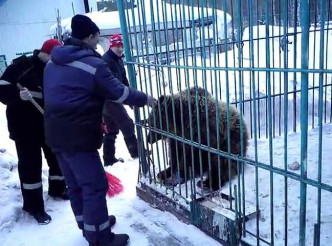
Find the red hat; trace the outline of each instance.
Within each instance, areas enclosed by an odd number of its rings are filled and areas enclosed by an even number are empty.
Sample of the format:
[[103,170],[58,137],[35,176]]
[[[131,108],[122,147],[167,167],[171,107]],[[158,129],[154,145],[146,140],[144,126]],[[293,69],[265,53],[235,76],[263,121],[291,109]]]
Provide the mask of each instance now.
[[54,47],[62,44],[56,39],[50,39],[46,41],[45,41],[42,46],[41,51],[42,52],[49,54],[50,54]]
[[115,34],[111,36],[110,35],[109,41],[110,39],[110,48],[118,46],[123,46],[122,36],[119,34]]

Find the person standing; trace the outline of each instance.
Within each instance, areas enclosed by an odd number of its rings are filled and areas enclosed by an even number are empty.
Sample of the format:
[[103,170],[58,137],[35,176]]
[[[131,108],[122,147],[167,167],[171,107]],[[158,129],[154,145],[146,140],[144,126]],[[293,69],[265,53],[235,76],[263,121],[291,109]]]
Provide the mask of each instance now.
[[129,236],[125,234],[115,234],[109,231],[116,221],[115,216],[109,216],[106,201],[106,193],[108,189],[108,184],[106,176],[98,151],[102,144],[102,132],[100,127],[102,120],[102,112],[105,99],[118,103],[141,107],[147,105],[153,106],[156,102],[153,98],[124,85],[112,75],[107,65],[95,50],[99,41],[100,32],[98,27],[89,17],[82,15],[76,15],[72,18],[71,25],[72,31],[71,38],[67,39],[64,46],[55,48],[52,53],[51,60],[46,66],[44,80],[46,141],[55,153],[65,177],[68,187],[68,193],[73,211],[78,225],[90,246],[125,246],[129,240]]
[[[106,127],[107,131],[103,138],[103,153],[104,165],[107,166],[112,165],[120,160],[115,157],[115,142],[120,129],[122,133],[128,150],[132,158],[138,158],[138,150],[137,139],[135,133],[135,126],[133,120],[129,116],[123,104],[115,103],[106,99],[103,111],[103,117]],[[107,63],[110,70],[114,76],[126,86],[129,86],[129,82],[127,78],[126,73],[124,66],[123,59],[124,56],[123,51],[123,45],[122,36],[118,34],[110,36],[110,43],[109,50],[101,58]]]
[[[49,185],[48,194],[53,197],[58,197],[65,200],[68,199],[66,192],[66,186],[65,181],[60,169],[56,158],[49,147],[45,144],[44,129],[44,121],[42,113],[30,102],[31,97],[43,108],[43,93],[42,95],[44,67],[50,58],[50,54],[53,48],[61,44],[57,39],[51,39],[44,42],[40,50],[35,50],[31,57],[21,56],[13,60],[13,63],[6,68],[0,79],[6,82],[0,85],[0,101],[7,106],[6,113],[10,138],[15,141],[18,159],[18,169],[23,199],[23,210],[27,212],[33,216],[39,224],[47,224],[51,221],[51,217],[45,212],[42,185],[42,155],[41,150],[43,150],[49,169]],[[18,84],[25,88],[19,90]]]
[[289,44],[293,44],[291,43],[293,42],[289,41],[287,34],[286,36],[282,36],[281,40],[280,41],[280,52],[283,51],[283,52],[287,51],[287,52],[289,51],[288,46]]

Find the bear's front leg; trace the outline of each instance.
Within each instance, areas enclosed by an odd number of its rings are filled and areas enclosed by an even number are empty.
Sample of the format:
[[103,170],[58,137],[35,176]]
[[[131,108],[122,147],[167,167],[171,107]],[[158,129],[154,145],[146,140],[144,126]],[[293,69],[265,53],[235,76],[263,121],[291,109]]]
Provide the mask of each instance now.
[[178,171],[177,173],[173,173],[173,176],[163,182],[166,187],[174,187],[179,184],[182,184],[186,181],[179,175]]
[[172,173],[171,167],[166,168],[165,170],[161,171],[157,174],[157,178],[162,181],[164,181],[170,178],[171,177],[171,173]]
[[[228,170],[227,159],[223,158],[224,157],[219,157],[220,158],[219,162],[218,162],[218,156],[214,155],[211,159],[211,170],[206,170],[205,174],[207,174],[207,176],[206,180],[201,180],[197,182],[197,186],[203,189],[204,190],[209,190],[216,191],[224,185],[228,180]],[[218,163],[219,163],[220,163],[220,172],[221,179],[219,183],[219,172]]]
[[169,167],[162,171],[158,173],[157,178],[163,181],[172,178],[172,174],[177,172],[177,158],[176,141],[172,139],[168,139],[168,163]]

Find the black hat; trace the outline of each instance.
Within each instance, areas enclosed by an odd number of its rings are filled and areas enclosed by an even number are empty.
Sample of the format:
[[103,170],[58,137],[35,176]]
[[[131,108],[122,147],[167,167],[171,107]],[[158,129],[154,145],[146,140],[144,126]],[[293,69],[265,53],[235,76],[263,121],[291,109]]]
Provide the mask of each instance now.
[[88,17],[86,16],[77,14],[72,18],[71,25],[72,32],[71,36],[74,38],[76,38],[82,40],[87,37],[88,37],[92,34],[93,35],[100,31],[96,24]]

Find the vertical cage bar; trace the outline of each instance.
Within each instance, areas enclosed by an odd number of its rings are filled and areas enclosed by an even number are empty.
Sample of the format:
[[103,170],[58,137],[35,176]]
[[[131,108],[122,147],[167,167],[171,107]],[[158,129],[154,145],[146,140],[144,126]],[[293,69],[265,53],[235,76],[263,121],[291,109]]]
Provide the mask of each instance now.
[[[242,37],[242,5],[240,0],[237,0],[236,5],[236,9],[237,31],[237,35],[236,39],[238,46],[238,67],[241,68],[242,66],[242,54],[243,56],[241,43]],[[238,93],[239,101],[238,99],[239,106],[239,111],[241,116],[243,114],[242,93],[242,71],[238,70],[238,84],[239,88]],[[227,107],[227,152],[231,154],[231,143],[230,120],[230,116],[229,107]],[[226,81],[226,100],[228,106],[229,104],[229,81]],[[231,161],[232,160],[228,159],[228,165],[229,177],[231,177]],[[240,136],[243,136],[243,129],[241,129],[241,123],[240,125]],[[238,181],[238,187],[241,187],[239,183]],[[231,189],[231,182],[230,183],[230,189]],[[239,169],[239,167],[237,164],[237,168]],[[231,191],[232,190],[230,190],[230,194],[232,194]],[[243,143],[240,145],[243,146]],[[240,174],[240,170],[238,170],[239,172]],[[232,210],[232,205],[231,208]]]
[[[298,0],[295,0],[294,3],[294,43],[293,62],[293,67],[296,68],[297,68],[297,46],[298,18]],[[297,74],[295,71],[293,75],[294,76],[293,83],[293,131],[296,132],[297,130],[297,124],[296,126],[297,120],[297,83]]]
[[[184,47],[184,51],[185,57],[184,61],[185,67],[189,65],[188,45],[187,30],[183,30],[183,35]],[[183,4],[179,11],[182,11],[183,19],[185,24],[187,23],[186,18],[186,10],[188,11],[188,22],[194,23],[190,21],[190,10],[189,5],[186,9],[184,4]],[[194,158],[194,148],[196,147],[191,146],[190,157],[192,168],[192,177],[194,177],[198,174],[195,173]],[[189,124],[190,132],[190,140],[192,144],[194,142],[192,121],[190,120]],[[189,74],[189,70],[187,67],[185,70],[185,76],[186,86],[189,87],[188,83],[190,75]],[[193,114],[191,106],[191,104],[188,100],[189,118],[193,120]],[[193,191],[191,199],[196,199],[196,185],[193,185],[191,190]],[[194,35],[192,30],[190,30],[190,40],[193,40]],[[189,49],[190,48],[194,47],[190,41],[190,45]],[[193,55],[191,52],[191,56],[193,60]],[[187,93],[188,97],[189,95],[189,90]],[[193,28],[192,26],[191,29]]]
[[[258,163],[258,139],[260,135],[259,126],[260,122],[259,121],[259,117],[256,116],[259,114],[259,94],[258,97],[258,103],[255,102],[257,101],[256,94],[256,90],[255,71],[251,71],[251,76],[253,80],[252,88],[253,92],[252,91],[253,99],[253,107],[254,117],[253,115],[254,128],[253,126],[254,132],[253,131],[254,138],[255,162]],[[249,10],[249,40],[250,50],[249,48],[250,56],[250,67],[255,69],[255,56],[254,43],[253,20],[253,12]],[[258,185],[259,175],[258,168],[256,165],[255,170],[255,193],[256,211],[260,210],[259,201],[259,183]],[[260,226],[259,213],[257,211],[256,215],[256,245],[259,245],[260,233]],[[253,9],[253,0],[249,0],[249,9]],[[258,46],[258,40],[256,40]],[[258,107],[258,113],[257,110],[257,105]],[[258,125],[258,130],[256,129]]]
[[[301,14],[300,12],[301,22],[301,70],[301,109],[300,113],[301,123],[301,178],[306,180],[307,176],[307,158],[308,136],[307,134],[308,130],[308,72],[304,71],[308,69],[309,49],[309,0],[301,0],[300,4],[301,8]],[[307,184],[301,181],[300,188],[300,220],[299,241],[299,245],[305,246],[306,242],[306,208],[307,188]]]
[[121,27],[121,31],[123,35],[123,39],[126,57],[126,61],[130,63],[127,64],[128,74],[133,87],[136,88],[137,88],[136,76],[135,77],[134,65],[132,64],[133,60],[130,50],[130,45],[128,35],[128,29],[127,25],[125,12],[123,2],[122,0],[117,0],[117,4],[119,11],[119,15]]
[[[288,150],[287,146],[288,142],[288,72],[285,71],[284,74],[284,170],[287,171],[288,155]],[[284,31],[283,37],[286,41],[286,52],[284,52],[284,68],[288,69],[288,42],[286,38],[287,38],[288,32],[288,12],[287,14],[288,6],[288,0],[283,0],[283,33]],[[284,244],[286,246],[288,245],[288,179],[285,175],[284,179],[285,193],[284,195],[285,205],[284,215],[285,213],[284,235],[285,239]],[[281,112],[281,108],[280,106],[280,110]]]
[[[266,72],[266,76],[267,100],[267,113],[266,117],[268,123],[269,121],[268,128],[269,150],[269,155],[270,167],[273,167],[273,136],[272,129],[273,125],[272,113],[271,90],[271,75],[269,70],[271,66],[270,65],[271,60],[270,51],[270,37],[269,30],[270,26],[269,25],[270,21],[269,8],[269,0],[265,0],[266,8],[266,17],[265,19],[266,23],[265,27],[266,27],[266,68],[268,69]],[[270,170],[270,223],[270,227],[271,243],[273,246],[274,242],[274,209],[273,176],[273,172],[274,171]]]
[[[216,107],[216,115],[215,113],[216,118],[216,122],[217,128],[216,126],[217,144],[217,149],[219,150],[221,149],[220,142],[220,133],[219,135],[220,127],[220,118],[219,116],[220,112],[219,107]],[[220,87],[218,91],[217,75],[217,71],[215,70],[214,69],[215,85],[215,99],[217,103],[218,101],[218,93],[221,99],[221,87],[219,82]],[[221,158],[218,154],[218,180],[219,190],[221,187]],[[218,58],[218,66],[219,64],[219,56],[218,47],[217,49],[215,45],[214,48],[214,65],[217,66],[217,56]],[[224,10],[223,14],[224,24],[226,23],[226,1],[224,0],[222,2],[223,10]],[[213,0],[213,3],[214,15],[216,15],[216,0]],[[225,56],[226,63],[225,66],[226,68],[228,65],[228,56],[226,51]],[[223,29],[226,38],[227,40],[227,32],[226,28]],[[226,75],[226,82],[228,79],[228,71],[225,71]],[[215,35],[217,26],[215,23],[214,32],[214,37]],[[215,37],[213,41],[218,43],[218,38],[217,41],[216,41]],[[219,70],[219,74],[220,76],[220,72]]]
[[[328,78],[326,73],[325,78],[325,86],[324,101],[325,102],[324,109],[324,123],[327,123],[327,98]],[[328,67],[328,56],[329,58],[328,52],[330,45],[328,35],[326,35],[326,49],[325,58],[325,62],[326,70]],[[327,20],[330,20],[331,17],[330,16],[331,5],[332,1],[330,0],[329,0],[327,9],[329,10],[328,13]],[[330,111],[330,121],[331,123],[332,111],[332,104],[331,102]],[[328,21],[327,26],[327,30],[329,30],[330,26],[330,21]],[[325,23],[323,23],[323,27],[325,27]],[[331,95],[331,100],[332,98],[332,93]],[[331,88],[332,90],[332,85]],[[331,80],[330,82],[332,82]],[[327,32],[328,34],[328,31]]]
[[[318,119],[319,135],[318,158],[318,183],[321,184],[322,178],[322,142],[323,138],[322,134],[323,122],[323,74],[321,71],[319,74],[319,86]],[[324,69],[324,41],[325,29],[324,31],[325,16],[326,0],[320,0],[320,20],[324,26],[320,28],[320,50],[319,65],[319,69]],[[318,186],[317,203],[317,223],[315,226],[315,232],[316,237],[314,242],[316,246],[320,246],[321,218],[321,190]],[[326,90],[328,89],[326,86]]]

